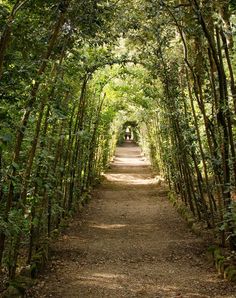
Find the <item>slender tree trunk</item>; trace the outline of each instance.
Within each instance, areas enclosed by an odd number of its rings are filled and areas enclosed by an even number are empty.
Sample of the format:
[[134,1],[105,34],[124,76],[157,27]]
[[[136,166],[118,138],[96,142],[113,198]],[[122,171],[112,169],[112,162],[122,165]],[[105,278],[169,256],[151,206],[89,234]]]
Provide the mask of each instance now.
[[0,40],[0,81],[2,76],[3,71],[3,67],[5,55],[7,49],[9,45],[11,39],[12,29],[12,25],[16,16],[17,12],[29,1],[27,0],[21,0],[23,1],[18,0],[14,6],[8,18]]
[[[37,75],[37,79],[35,83],[32,87],[29,100],[23,116],[21,122],[20,127],[17,132],[14,152],[13,157],[13,163],[18,164],[19,160],[20,153],[25,132],[31,112],[33,108],[40,85],[40,81],[39,79],[46,69],[48,62],[49,57],[50,58],[51,54],[56,42],[61,28],[65,22],[65,18],[66,10],[63,10],[59,15],[58,19],[54,26],[52,35],[51,35],[46,52],[43,57],[42,62],[38,70]],[[4,220],[7,221],[9,212],[11,208],[14,194],[14,185],[12,181],[11,181],[9,187],[7,202],[5,210]],[[5,234],[1,232],[0,237],[0,256],[1,258],[4,248],[5,238]],[[16,176],[18,171],[14,168],[11,175],[12,176],[11,180]]]
[[89,147],[89,151],[90,153],[88,159],[88,177],[87,186],[90,185],[91,185],[93,178],[93,174],[92,167],[94,163],[94,152],[96,144],[96,139],[97,131],[99,126],[101,114],[102,109],[106,94],[104,94],[104,96],[102,98],[98,108],[93,130],[93,135],[92,135]]
[[69,192],[68,197],[68,207],[67,205],[68,210],[71,210],[73,203],[74,188],[76,171],[76,167],[80,168],[78,164],[77,166],[78,157],[81,163],[81,161],[79,157],[80,145],[81,142],[80,137],[81,139],[80,133],[82,132],[84,123],[85,104],[86,100],[86,91],[87,85],[89,78],[90,77],[86,75],[84,78],[82,86],[81,91],[77,116],[77,120],[75,124],[75,134],[77,134],[76,138],[75,136],[75,141],[72,158],[71,157],[70,174]]

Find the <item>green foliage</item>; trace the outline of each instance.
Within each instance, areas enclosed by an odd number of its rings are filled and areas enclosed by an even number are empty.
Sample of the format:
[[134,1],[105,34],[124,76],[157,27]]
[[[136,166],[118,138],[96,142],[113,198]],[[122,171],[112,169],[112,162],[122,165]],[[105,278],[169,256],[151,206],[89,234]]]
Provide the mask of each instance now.
[[[55,0],[45,1],[6,1],[0,7],[0,25],[2,41],[0,56],[0,200],[1,204],[0,232],[3,236],[4,262],[13,278],[17,266],[26,260],[31,261],[43,243],[50,238],[64,220],[72,214],[77,207],[87,200],[92,186],[96,184],[112,158],[116,144],[124,139],[124,129],[131,125],[135,141],[139,142],[145,155],[149,156],[156,171],[165,177],[170,187],[197,219],[212,227],[222,226],[220,230],[226,232],[231,246],[235,246],[235,207],[232,203],[235,196],[236,164],[234,139],[236,131],[234,118],[235,110],[234,78],[230,70],[235,60],[232,44],[230,18],[234,19],[234,3],[230,2],[231,12],[226,4],[209,2],[198,8],[198,1],[190,1],[190,6],[180,5],[176,7],[175,1],[118,1],[114,0],[64,1]],[[23,260],[18,261],[18,255],[24,255]]]

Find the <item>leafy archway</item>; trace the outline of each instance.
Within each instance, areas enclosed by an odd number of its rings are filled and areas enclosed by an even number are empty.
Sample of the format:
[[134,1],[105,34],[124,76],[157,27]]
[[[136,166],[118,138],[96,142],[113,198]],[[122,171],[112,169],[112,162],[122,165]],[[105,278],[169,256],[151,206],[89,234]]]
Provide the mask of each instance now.
[[236,179],[235,117],[236,107],[234,32],[232,23],[235,19],[235,8],[232,1],[165,1],[139,0],[135,1],[55,0],[46,1],[6,0],[0,4],[1,21],[0,70],[1,123],[0,146],[0,257],[2,266],[8,268],[9,276],[13,278],[19,265],[18,257],[23,254],[27,264],[37,263],[38,252],[46,253],[49,240],[67,217],[71,216],[78,206],[86,201],[92,188],[108,164],[123,128],[129,126],[136,132],[135,138],[150,157],[153,165],[165,178],[176,200],[182,202],[195,218],[207,227],[216,230],[221,246],[229,245],[233,250],[236,245],[235,195]]

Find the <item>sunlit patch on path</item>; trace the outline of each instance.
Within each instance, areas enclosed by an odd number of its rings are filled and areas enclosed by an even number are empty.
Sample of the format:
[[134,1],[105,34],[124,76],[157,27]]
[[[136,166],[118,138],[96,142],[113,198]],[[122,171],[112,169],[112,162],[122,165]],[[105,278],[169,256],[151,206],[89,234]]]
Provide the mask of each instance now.
[[121,174],[113,173],[115,174],[109,173],[111,174],[106,174],[104,175],[108,181],[121,183],[124,184],[135,184],[142,185],[155,184],[160,182],[160,178],[156,177],[151,177],[148,174],[146,178],[144,175],[136,174]]
[[236,287],[218,278],[217,274],[211,263],[205,255],[208,245],[189,231],[188,227],[168,201],[167,196],[167,189],[160,176],[153,175],[149,163],[135,144],[130,142],[118,148],[110,169],[104,175],[104,181],[94,193],[94,198],[69,227],[66,232],[53,247],[53,259],[52,264],[46,274],[42,276],[37,287],[31,292],[29,297],[84,298],[133,298],[137,297],[150,298],[205,298],[210,297],[219,298],[223,297],[230,298],[235,297]]
[[118,229],[123,228],[127,226],[126,224],[106,224],[100,223],[102,224],[93,224],[90,226],[94,228],[105,229]]

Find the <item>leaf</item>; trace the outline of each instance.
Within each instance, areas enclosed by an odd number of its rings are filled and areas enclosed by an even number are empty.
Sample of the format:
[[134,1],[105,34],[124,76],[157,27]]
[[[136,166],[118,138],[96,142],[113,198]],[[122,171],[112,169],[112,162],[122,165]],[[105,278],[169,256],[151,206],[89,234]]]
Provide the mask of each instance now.
[[8,143],[12,141],[12,135],[8,133],[5,134],[0,136],[0,140],[5,143]]
[[19,169],[19,164],[17,164],[17,163],[13,161],[12,163],[12,167],[17,170]]

